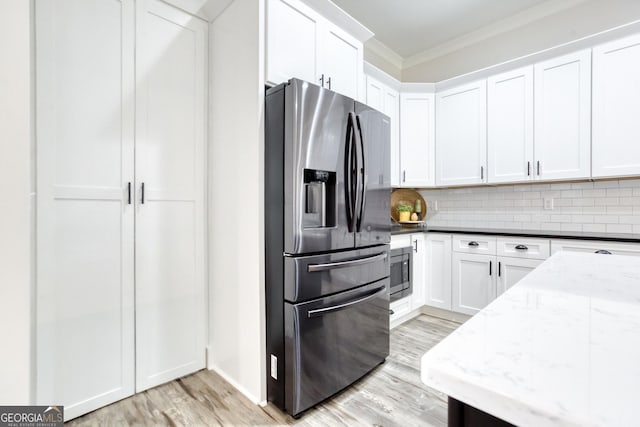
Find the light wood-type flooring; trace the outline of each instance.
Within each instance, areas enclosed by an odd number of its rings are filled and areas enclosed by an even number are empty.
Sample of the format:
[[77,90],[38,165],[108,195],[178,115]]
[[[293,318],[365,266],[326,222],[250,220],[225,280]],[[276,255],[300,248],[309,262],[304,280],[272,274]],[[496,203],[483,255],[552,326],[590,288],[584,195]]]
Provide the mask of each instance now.
[[427,387],[420,381],[420,358],[430,348],[457,328],[457,323],[422,315],[392,330],[390,354],[385,363],[375,369],[368,375],[332,399],[310,410],[297,420],[283,413],[270,404],[265,407],[256,406],[213,371],[204,370],[128,398],[71,421],[68,425],[79,426],[112,425],[136,425],[259,426],[295,425],[308,426],[445,426],[447,419],[446,396]]

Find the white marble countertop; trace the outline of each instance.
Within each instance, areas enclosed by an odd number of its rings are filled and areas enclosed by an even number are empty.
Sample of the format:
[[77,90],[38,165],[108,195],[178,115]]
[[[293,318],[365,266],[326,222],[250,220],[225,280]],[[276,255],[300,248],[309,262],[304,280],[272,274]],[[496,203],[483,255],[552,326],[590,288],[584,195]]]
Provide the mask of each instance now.
[[558,252],[422,357],[422,381],[427,385],[469,405],[519,426],[623,426],[640,425],[640,265],[640,258],[614,255],[581,254]]

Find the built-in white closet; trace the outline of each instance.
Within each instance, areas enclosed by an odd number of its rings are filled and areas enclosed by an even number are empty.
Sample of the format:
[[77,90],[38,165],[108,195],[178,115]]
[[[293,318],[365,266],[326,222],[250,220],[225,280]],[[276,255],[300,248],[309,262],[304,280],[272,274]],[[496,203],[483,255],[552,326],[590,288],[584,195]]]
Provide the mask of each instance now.
[[67,420],[130,395],[205,367],[206,326],[205,257],[205,147],[206,125],[207,23],[159,0],[37,0],[36,5],[37,205],[37,363],[36,396],[39,404],[64,404]]

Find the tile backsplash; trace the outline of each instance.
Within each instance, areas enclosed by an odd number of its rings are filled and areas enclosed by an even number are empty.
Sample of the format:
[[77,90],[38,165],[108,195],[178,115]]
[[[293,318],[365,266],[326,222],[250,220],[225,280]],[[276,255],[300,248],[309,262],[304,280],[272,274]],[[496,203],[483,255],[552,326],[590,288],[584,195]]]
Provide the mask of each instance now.
[[[640,233],[640,179],[587,182],[513,185],[424,190],[419,191],[427,203],[428,209],[426,220],[428,226],[446,226],[472,228],[502,228],[524,230],[597,232],[610,233]],[[545,209],[545,200],[553,202],[553,209]]]

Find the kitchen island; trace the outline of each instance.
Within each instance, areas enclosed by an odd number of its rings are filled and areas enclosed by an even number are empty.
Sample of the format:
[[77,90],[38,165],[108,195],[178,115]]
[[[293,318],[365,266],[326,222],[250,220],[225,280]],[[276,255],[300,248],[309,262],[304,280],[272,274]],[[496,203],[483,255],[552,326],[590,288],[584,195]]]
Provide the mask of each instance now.
[[424,355],[421,362],[422,380],[425,384],[449,396],[449,425],[505,425],[509,423],[521,426],[611,426],[638,425],[640,421],[637,408],[640,403],[640,258],[615,255],[585,254],[558,252]]

